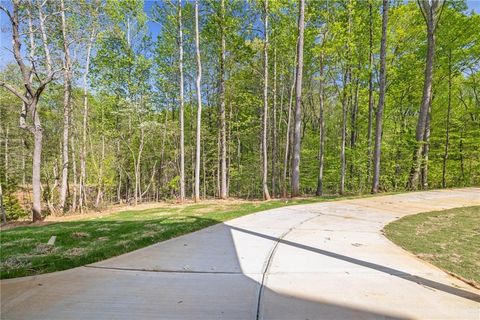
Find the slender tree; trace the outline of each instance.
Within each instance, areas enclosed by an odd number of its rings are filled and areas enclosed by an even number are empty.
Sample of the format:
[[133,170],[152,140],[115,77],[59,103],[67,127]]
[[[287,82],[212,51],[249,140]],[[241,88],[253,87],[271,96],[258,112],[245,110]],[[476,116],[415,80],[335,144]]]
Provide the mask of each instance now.
[[302,87],[303,65],[304,28],[305,6],[305,0],[299,0],[298,32],[297,58],[295,91],[296,95],[295,106],[294,139],[293,150],[292,179],[292,196],[294,197],[299,195],[300,191],[300,163],[301,141],[301,119]]
[[180,126],[180,201],[184,202],[185,198],[185,161],[184,138],[184,85],[183,62],[183,43],[182,10],[182,0],[178,0],[178,32],[179,66],[179,74],[180,102],[179,118]]
[[[48,84],[52,82],[61,69],[55,70],[53,65],[45,23],[46,19],[43,13],[45,2],[38,4],[37,7],[40,36],[43,47],[43,56],[38,55],[36,48],[35,37],[32,25],[33,15],[32,10],[36,8],[32,6],[27,6],[27,12],[29,24],[29,28],[28,35],[30,39],[30,45],[28,57],[30,67],[25,63],[21,48],[22,42],[20,27],[20,10],[23,5],[22,1],[16,0],[12,0],[12,11],[1,5],[0,10],[4,11],[10,21],[12,29],[12,36],[13,54],[16,62],[19,67],[23,82],[24,89],[23,93],[14,86],[4,81],[0,81],[0,86],[5,88],[22,101],[22,105],[20,113],[20,127],[30,133],[33,137],[34,143],[32,165],[32,216],[34,222],[42,220],[41,191],[41,159],[43,143],[43,129],[38,108],[38,104],[43,93]],[[38,68],[43,64],[46,73],[41,72]]]
[[226,130],[225,95],[225,60],[226,56],[225,23],[225,0],[221,0],[220,13],[220,29],[221,43],[220,66],[219,100],[220,106],[220,147],[221,151],[220,153],[221,157],[220,162],[221,162],[220,171],[220,199],[227,199],[227,153]]
[[79,204],[80,210],[82,213],[86,205],[87,197],[86,191],[87,167],[86,163],[87,157],[87,130],[89,113],[88,88],[88,78],[90,70],[91,53],[94,42],[96,37],[97,29],[95,24],[93,24],[90,33],[87,44],[86,51],[85,66],[83,76],[83,110],[82,133],[82,142],[80,160],[80,170],[79,193]]
[[264,76],[263,99],[262,128],[262,184],[263,196],[264,200],[270,200],[270,195],[268,189],[268,156],[267,139],[268,111],[268,29],[268,18],[269,14],[268,9],[268,0],[264,0],[264,22],[264,44],[263,48],[264,64]]
[[277,151],[277,55],[275,46],[274,42],[274,46],[273,79],[273,85],[272,92],[273,96],[272,107],[272,145],[271,166],[271,186],[272,196],[275,197],[276,183],[276,173]]
[[368,129],[367,133],[368,147],[367,153],[368,151],[367,176],[367,181],[370,182],[371,170],[372,161],[373,157],[372,148],[373,114],[374,112],[373,89],[373,71],[374,67],[373,54],[373,3],[372,5],[373,0],[369,0],[368,5],[369,3],[369,62],[368,64],[369,74],[368,105]]
[[64,81],[63,104],[63,125],[62,148],[62,175],[60,191],[60,201],[59,205],[62,212],[66,210],[66,206],[68,186],[69,160],[69,135],[71,108],[72,69],[72,63],[70,55],[70,41],[68,33],[68,28],[66,16],[66,10],[64,0],[60,0],[61,29],[62,33],[62,40],[64,57],[63,64]]
[[372,193],[377,193],[379,190],[379,186],[381,153],[383,117],[383,113],[385,102],[386,80],[386,62],[387,40],[388,11],[389,7],[389,0],[383,0],[382,27],[382,33],[380,55],[379,101],[376,113],[375,143],[374,147],[373,172]]
[[436,43],[435,34],[437,26],[445,1],[446,0],[417,0],[419,6],[427,26],[427,50],[425,67],[423,92],[417,124],[415,137],[417,142],[413,156],[412,164],[407,184],[407,189],[416,189],[417,187],[419,172],[422,162],[422,152],[426,143],[425,139],[429,130],[427,126],[432,98],[432,88],[434,68],[434,62]]
[[201,86],[202,70],[200,50],[199,21],[199,0],[195,0],[195,40],[196,56],[197,70],[196,85],[197,107],[197,117],[196,140],[196,148],[195,171],[195,183],[194,198],[197,203],[200,199],[200,172],[201,150],[201,127],[202,105]]
[[[324,54],[323,49],[320,55],[319,82],[319,127],[320,132],[319,154],[319,171],[318,175],[317,184],[316,195],[320,197],[323,193],[323,179],[324,163],[325,141],[325,130],[324,107],[324,85],[325,87],[324,78]],[[325,43],[325,34],[323,40]]]
[[451,110],[452,105],[451,104],[452,79],[452,60],[451,62],[452,55],[452,51],[450,47],[448,58],[448,95],[447,110],[446,125],[445,144],[443,157],[442,168],[442,187],[446,189],[447,182],[446,184],[447,166],[447,161],[449,154],[450,132]]
[[[285,140],[284,160],[283,163],[283,175],[282,192],[282,196],[285,197],[287,196],[287,173],[288,163],[290,148],[291,122],[292,114],[293,96],[295,87],[296,71],[295,67],[292,77],[292,82],[289,94],[288,112],[286,129]],[[295,55],[294,65],[296,65],[296,52]]]

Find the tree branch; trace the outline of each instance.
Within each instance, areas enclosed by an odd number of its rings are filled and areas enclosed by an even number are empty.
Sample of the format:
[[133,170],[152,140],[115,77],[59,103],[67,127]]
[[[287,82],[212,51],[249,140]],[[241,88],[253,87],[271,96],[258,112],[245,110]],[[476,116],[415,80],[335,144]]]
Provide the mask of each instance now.
[[28,104],[29,102],[29,101],[24,95],[17,91],[14,87],[9,84],[6,83],[2,81],[0,83],[0,87],[4,87],[5,88],[23,101],[23,102]]

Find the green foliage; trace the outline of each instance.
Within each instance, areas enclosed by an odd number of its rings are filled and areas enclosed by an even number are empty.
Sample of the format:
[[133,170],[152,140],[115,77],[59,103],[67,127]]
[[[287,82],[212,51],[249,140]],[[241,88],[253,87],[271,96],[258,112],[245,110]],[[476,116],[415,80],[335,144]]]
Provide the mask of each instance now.
[[3,197],[3,205],[6,213],[6,217],[7,221],[12,221],[28,217],[29,213],[21,206],[17,198],[14,194],[4,194]]

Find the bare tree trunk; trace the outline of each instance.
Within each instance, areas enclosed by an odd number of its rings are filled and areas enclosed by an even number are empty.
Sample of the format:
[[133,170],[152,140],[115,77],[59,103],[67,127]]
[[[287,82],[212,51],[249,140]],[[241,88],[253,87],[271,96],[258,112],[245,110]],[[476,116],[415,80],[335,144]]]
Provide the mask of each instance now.
[[380,167],[381,155],[382,131],[383,121],[383,113],[385,102],[386,80],[386,61],[387,39],[387,30],[388,18],[389,0],[383,0],[382,27],[382,32],[380,56],[380,72],[379,103],[376,112],[375,146],[374,147],[373,172],[372,193],[377,193],[379,189]]
[[[102,144],[101,157],[99,167],[99,172],[97,186],[97,192],[95,204],[95,207],[99,207],[102,198],[103,182],[103,170],[104,166],[105,150],[105,137],[102,132]],[[103,109],[102,111],[102,123],[103,121]]]
[[[291,124],[292,112],[293,98],[293,94],[295,86],[296,76],[296,69],[294,69],[292,80],[292,84],[290,90],[288,110],[287,125],[286,129],[285,142],[285,149],[283,167],[283,173],[282,196],[287,198],[287,171],[289,155],[290,147],[290,134]],[[296,55],[294,61],[295,61],[294,65],[296,65]]]
[[372,149],[372,141],[373,115],[374,111],[373,109],[374,105],[373,96],[373,70],[374,66],[373,55],[373,14],[372,1],[374,0],[369,0],[369,83],[368,106],[368,132],[367,136],[368,144],[368,151],[367,174],[367,182],[370,182],[371,176],[371,168],[373,156]]
[[262,145],[261,143],[262,151],[262,184],[263,196],[264,200],[270,200],[270,195],[268,189],[267,181],[268,177],[268,155],[267,140],[268,108],[268,14],[268,0],[264,0],[264,46],[263,50],[264,60],[264,82],[263,99],[262,126]]
[[319,171],[318,175],[316,195],[319,196],[323,195],[323,181],[324,159],[325,132],[324,107],[324,55],[323,50],[320,55],[319,93],[319,125],[320,129],[319,156]]
[[348,23],[348,28],[347,51],[346,55],[347,59],[346,64],[346,68],[343,80],[343,86],[342,109],[342,122],[341,143],[341,147],[340,158],[341,162],[340,185],[340,193],[342,196],[345,192],[346,159],[346,155],[347,115],[347,111],[350,97],[348,96],[348,92],[350,87],[351,77],[351,49],[350,47],[352,23],[351,0],[347,5]]
[[184,139],[184,86],[183,63],[183,47],[182,12],[182,1],[178,0],[178,17],[179,39],[179,63],[180,85],[180,110],[179,114],[180,128],[180,201],[183,202],[185,201],[185,162]]
[[5,130],[5,134],[4,149],[5,153],[4,158],[4,168],[5,172],[4,174],[5,178],[5,182],[8,183],[9,175],[9,129],[8,124]]
[[422,152],[424,149],[427,121],[432,99],[432,87],[434,67],[435,47],[435,36],[436,26],[440,17],[445,0],[438,0],[424,1],[418,0],[419,7],[424,17],[427,27],[427,52],[424,79],[424,83],[422,99],[416,130],[416,137],[417,145],[414,150],[412,165],[406,188],[411,189],[417,189],[419,172],[422,162]]
[[232,144],[232,128],[231,123],[233,115],[232,116],[233,110],[232,104],[228,104],[229,110],[228,124],[227,131],[227,148],[228,152],[227,157],[227,167],[226,165],[227,173],[227,183],[226,187],[227,193],[227,197],[230,193],[230,185],[231,187],[230,181],[231,175],[230,173],[232,154],[231,148]]
[[195,172],[195,202],[198,202],[200,199],[200,178],[201,144],[201,117],[202,109],[201,86],[201,77],[202,72],[200,50],[199,27],[199,0],[195,0],[195,43],[196,51],[197,73],[196,83],[197,103],[197,117],[196,140],[196,149]]
[[227,191],[227,165],[226,161],[227,156],[226,143],[226,125],[225,102],[225,54],[226,49],[225,30],[225,0],[221,0],[221,17],[220,21],[221,37],[221,45],[220,68],[220,86],[219,90],[220,110],[220,136],[221,134],[220,142],[221,152],[220,181],[220,198],[225,200],[228,196]]
[[[351,109],[350,126],[351,124],[350,133],[350,149],[353,153],[356,147],[357,137],[357,124],[359,96],[359,80],[358,76],[355,80],[354,91],[355,92],[351,100],[351,106],[350,111]],[[355,162],[351,161],[349,164],[349,175],[350,187],[354,190],[354,177],[360,177],[361,173],[356,174],[355,166]],[[360,66],[357,67],[360,69]],[[353,99],[353,104],[352,102]]]
[[443,158],[442,171],[442,187],[446,189],[447,161],[449,153],[449,144],[451,109],[451,99],[452,79],[451,52],[450,48],[448,59],[448,96],[447,116],[446,119],[446,128],[445,145]]
[[298,196],[300,192],[300,164],[301,142],[301,116],[302,88],[303,64],[303,55],[304,33],[305,0],[299,0],[298,34],[297,59],[295,92],[296,94],[295,114],[294,131],[293,157],[292,170],[292,197]]
[[40,123],[40,119],[35,115],[36,121],[36,126],[34,133],[34,146],[32,164],[32,199],[33,197],[32,210],[33,220],[34,222],[42,220],[41,210],[41,155],[42,151],[43,129]]
[[346,159],[345,149],[346,147],[346,136],[347,114],[347,107],[348,103],[347,99],[348,99],[347,95],[348,77],[349,72],[347,68],[343,77],[343,87],[342,108],[342,122],[341,139],[341,143],[340,158],[341,164],[340,187],[340,193],[342,196],[345,192],[345,181]]
[[[358,109],[359,87],[359,81],[358,77],[355,81],[355,94],[353,99],[353,103],[351,111],[351,123],[350,142],[350,146],[352,150],[355,149],[357,140],[357,123]],[[350,165],[351,176],[353,176],[354,167],[352,162]]]
[[63,42],[64,58],[63,64],[64,68],[64,85],[63,108],[63,125],[62,148],[62,176],[60,194],[60,209],[62,212],[66,210],[66,205],[68,186],[69,148],[68,144],[69,144],[70,111],[71,107],[71,79],[72,75],[69,42],[67,32],[67,24],[65,14],[65,9],[64,0],[60,0],[61,16],[62,42]]
[[276,183],[276,172],[277,150],[277,61],[276,48],[274,48],[274,71],[273,92],[272,116],[273,114],[272,125],[273,123],[272,130],[272,149],[271,170],[271,186],[272,196],[275,197]]
[[88,115],[88,76],[90,68],[90,60],[92,47],[96,36],[96,29],[94,26],[91,31],[86,51],[86,59],[85,68],[83,76],[83,112],[82,135],[82,146],[80,158],[80,173],[79,196],[79,203],[80,211],[83,212],[84,206],[86,206],[87,197],[86,194],[86,183],[87,175],[86,171],[87,147],[87,137]]
[[75,137],[71,136],[71,143],[70,141],[71,149],[72,163],[73,183],[73,189],[71,210],[76,212],[77,206],[77,188],[78,184],[77,177],[77,170],[76,157],[75,150],[76,148],[74,138]]
[[26,185],[26,147],[25,140],[22,136],[21,140],[22,152],[22,166],[21,164],[22,172],[22,187],[25,187]]
[[138,202],[142,202],[141,179],[141,162],[144,145],[144,129],[142,125],[141,129],[140,144],[138,152],[136,159],[137,159],[135,167],[135,193],[134,191],[135,199],[135,205],[139,204],[138,203]]
[[420,174],[421,172],[421,188],[426,190],[427,188],[428,190],[428,167],[430,138],[431,128],[430,130],[431,116],[431,107],[427,115],[427,121],[425,126],[424,141],[423,147],[422,150],[422,160]]

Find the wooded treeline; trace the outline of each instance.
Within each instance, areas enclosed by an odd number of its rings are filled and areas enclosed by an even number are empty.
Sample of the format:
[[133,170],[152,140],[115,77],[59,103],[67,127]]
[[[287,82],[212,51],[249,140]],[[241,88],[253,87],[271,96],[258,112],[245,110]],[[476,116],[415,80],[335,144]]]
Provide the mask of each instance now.
[[229,0],[175,1],[105,0],[16,0],[2,4],[2,20],[14,45],[2,49],[8,63],[2,65],[0,84],[1,154],[1,180],[3,205],[11,219],[23,214],[18,202],[31,208],[36,221],[43,215],[97,208],[113,203],[135,203],[173,198],[273,198],[311,194],[344,194],[478,185],[480,181],[480,15],[468,11],[465,1],[330,0],[261,0],[251,1]]

